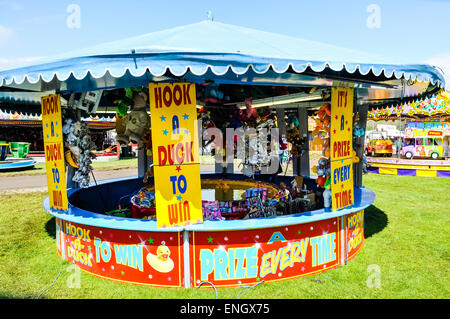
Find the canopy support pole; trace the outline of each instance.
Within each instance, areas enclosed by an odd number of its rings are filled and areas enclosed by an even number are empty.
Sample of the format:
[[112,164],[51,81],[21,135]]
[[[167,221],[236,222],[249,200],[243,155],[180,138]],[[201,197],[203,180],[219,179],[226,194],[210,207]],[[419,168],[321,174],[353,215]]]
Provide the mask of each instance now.
[[307,108],[303,107],[298,107],[299,132],[300,136],[305,139],[304,147],[302,150],[299,158],[294,156],[293,158],[294,168],[294,175],[305,176],[310,176],[310,170],[309,147],[309,142],[308,121],[308,117]]
[[[363,158],[364,146],[365,134],[360,137],[354,137],[354,147],[356,154],[360,160],[359,162],[354,164],[354,187],[361,188],[362,184]],[[354,96],[354,108],[359,114],[359,120],[357,125],[365,130],[366,129],[368,106],[367,104],[357,105],[356,89],[355,91]]]
[[143,148],[138,150],[138,175],[139,177],[143,177],[145,174],[147,170],[147,161],[146,150],[144,146]]
[[277,124],[279,131],[279,133],[282,138],[286,138],[286,125],[285,116],[285,112],[284,108],[277,108],[276,111],[277,120]]

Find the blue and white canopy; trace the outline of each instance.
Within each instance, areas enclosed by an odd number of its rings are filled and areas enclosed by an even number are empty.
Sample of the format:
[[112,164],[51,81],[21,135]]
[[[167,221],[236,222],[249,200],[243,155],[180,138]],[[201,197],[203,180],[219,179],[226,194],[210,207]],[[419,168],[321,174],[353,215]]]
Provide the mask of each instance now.
[[327,87],[343,83],[368,90],[365,95],[377,94],[369,90],[392,90],[386,97],[422,96],[443,87],[445,83],[442,72],[433,66],[418,64],[407,65],[390,63],[385,58],[366,53],[317,42],[210,21],[205,21],[197,23],[103,44],[57,56],[36,61],[32,64],[13,69],[0,71],[0,89],[20,89],[38,92],[55,91],[63,93],[88,91],[146,85],[152,81],[184,80],[199,83],[212,80],[217,83],[271,85],[300,85],[322,87]]

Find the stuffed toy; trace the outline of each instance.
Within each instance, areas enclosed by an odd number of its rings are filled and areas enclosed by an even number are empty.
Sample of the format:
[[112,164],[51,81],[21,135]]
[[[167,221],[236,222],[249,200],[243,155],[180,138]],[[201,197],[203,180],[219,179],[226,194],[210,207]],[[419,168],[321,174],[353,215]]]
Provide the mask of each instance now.
[[304,137],[300,136],[300,133],[298,128],[299,126],[299,122],[298,118],[294,115],[289,115],[287,121],[286,120],[287,126],[286,139],[292,146],[290,153],[298,157],[307,149],[306,144],[306,140]]
[[146,93],[142,91],[141,92],[133,91],[132,106],[131,111],[127,115],[124,122],[125,126],[125,131],[118,136],[119,143],[123,144],[134,143],[138,144],[138,148],[142,148],[144,145],[143,139],[148,132],[150,128],[150,118],[146,111],[147,105],[148,97]]
[[322,145],[322,155],[326,157],[330,157],[330,139],[329,135],[330,131],[331,117],[330,118],[331,113],[330,104],[326,102],[316,113],[316,118],[314,118],[316,126],[312,134],[313,138],[314,136],[313,143],[315,145]]
[[319,165],[313,166],[312,171],[318,175],[316,182],[321,188],[324,188],[326,183],[330,179],[331,171],[330,160],[327,158],[325,158],[324,157],[319,159],[318,164]]

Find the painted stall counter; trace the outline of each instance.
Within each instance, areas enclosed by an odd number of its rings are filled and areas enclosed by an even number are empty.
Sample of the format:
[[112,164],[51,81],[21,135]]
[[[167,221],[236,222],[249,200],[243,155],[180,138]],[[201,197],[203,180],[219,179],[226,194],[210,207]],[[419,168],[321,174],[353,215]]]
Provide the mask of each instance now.
[[[355,203],[352,207],[334,212],[323,209],[284,216],[239,220],[206,221],[202,224],[175,227],[168,229],[158,228],[154,220],[113,217],[75,207],[72,202],[82,203],[80,192],[94,192],[86,196],[100,193],[94,189],[69,189],[69,212],[50,210],[48,198],[44,201],[44,208],[56,218],[56,238],[57,250],[62,259],[75,263],[84,271],[99,277],[117,281],[159,287],[196,287],[206,280],[218,287],[231,287],[296,278],[332,269],[344,264],[350,259],[354,257],[364,244],[364,231],[363,218],[364,210],[374,202],[375,194],[367,188],[355,188]],[[105,191],[121,193],[139,181],[139,179],[122,179],[115,182],[105,182],[98,186]]]

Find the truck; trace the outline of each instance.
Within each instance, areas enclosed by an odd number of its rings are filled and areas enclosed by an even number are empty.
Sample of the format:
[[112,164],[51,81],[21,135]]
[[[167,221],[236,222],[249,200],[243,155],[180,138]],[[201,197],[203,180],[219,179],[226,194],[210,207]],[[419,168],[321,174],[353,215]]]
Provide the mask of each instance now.
[[372,156],[374,157],[379,155],[384,156],[392,157],[393,151],[393,145],[392,141],[385,136],[382,132],[375,132],[368,133],[367,141],[365,145],[365,152],[366,156]]

